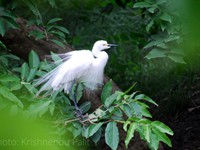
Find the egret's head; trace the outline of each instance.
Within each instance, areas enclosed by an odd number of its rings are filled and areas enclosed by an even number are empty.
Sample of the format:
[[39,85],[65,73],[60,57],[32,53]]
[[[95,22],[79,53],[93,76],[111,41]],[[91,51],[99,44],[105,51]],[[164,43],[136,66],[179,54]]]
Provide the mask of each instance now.
[[98,41],[96,41],[93,47],[93,50],[103,51],[102,50],[111,48],[113,46],[118,46],[114,44],[108,44],[107,41],[101,40]]

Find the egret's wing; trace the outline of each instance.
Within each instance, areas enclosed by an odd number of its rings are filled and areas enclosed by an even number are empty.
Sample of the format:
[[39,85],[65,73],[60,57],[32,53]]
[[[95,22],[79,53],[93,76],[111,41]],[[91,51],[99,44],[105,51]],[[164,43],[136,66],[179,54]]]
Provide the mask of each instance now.
[[92,63],[94,60],[93,53],[92,55],[91,51],[86,50],[82,50],[80,51],[76,51],[65,65],[65,69],[66,68],[69,70],[62,74],[66,77],[68,78],[63,78],[62,84],[63,82],[64,84],[64,91],[67,92],[68,92],[72,85],[71,86],[72,81],[81,82],[85,82],[85,77],[89,75],[88,74],[90,71]]
[[65,92],[68,92],[72,85],[72,82],[76,80],[81,80],[90,67],[91,63],[92,63],[94,58],[91,52],[87,50],[82,50],[80,51],[75,51],[68,53],[64,54],[62,59],[67,61],[65,61],[59,65],[54,69],[42,77],[36,82],[35,86],[37,86],[41,84],[43,84],[41,88],[37,94],[38,96],[41,92],[51,90],[56,91],[64,88]]
[[96,89],[100,84],[100,87],[103,83],[104,69],[108,60],[108,56],[106,52],[101,52],[101,54],[95,59],[93,61],[89,71],[88,74],[87,78],[85,80],[85,85],[91,89]]

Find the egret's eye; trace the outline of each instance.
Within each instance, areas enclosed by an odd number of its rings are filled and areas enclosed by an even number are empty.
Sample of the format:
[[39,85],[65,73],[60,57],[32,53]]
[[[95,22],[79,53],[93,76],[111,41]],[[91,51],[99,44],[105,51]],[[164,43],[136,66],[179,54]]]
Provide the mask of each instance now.
[[107,44],[103,44],[103,46],[107,46]]

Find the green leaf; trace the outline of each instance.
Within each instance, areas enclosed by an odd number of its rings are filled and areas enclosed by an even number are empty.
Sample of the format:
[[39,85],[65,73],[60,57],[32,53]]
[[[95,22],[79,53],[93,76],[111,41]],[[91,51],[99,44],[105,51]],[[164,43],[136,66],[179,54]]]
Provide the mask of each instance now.
[[140,94],[136,96],[135,99],[140,100],[144,100],[149,102],[157,106],[159,105],[155,102],[149,97],[143,94]]
[[74,138],[75,138],[81,134],[82,130],[82,125],[81,124],[77,122],[74,122],[72,123],[73,125],[72,133]]
[[152,7],[148,9],[149,12],[153,14],[157,8],[158,7]]
[[8,66],[8,59],[2,56],[0,56],[0,62],[6,66]]
[[18,25],[15,21],[14,19],[10,18],[4,18],[5,21],[7,25],[7,28],[18,29]]
[[12,91],[21,89],[22,85],[21,86],[20,80],[17,76],[13,75],[3,74],[5,75],[1,75],[0,78],[0,82],[12,92]]
[[31,36],[35,37],[36,41],[37,40],[45,38],[45,36],[44,32],[35,30],[31,31],[29,34],[29,36]]
[[150,142],[150,137],[151,131],[149,125],[143,125],[144,134],[145,138],[148,143]]
[[17,18],[12,14],[14,13],[9,12],[11,11],[5,10],[1,8],[1,13],[0,11],[1,17],[7,18],[6,17],[14,20],[15,19]]
[[21,79],[23,80],[27,78],[29,68],[27,63],[23,63],[22,67],[21,68]]
[[139,92],[137,91],[135,92],[134,92],[130,95],[129,99],[132,99],[135,95],[135,94]]
[[51,24],[62,20],[61,18],[54,18],[50,20],[49,20],[47,24]]
[[48,0],[48,1],[52,7],[56,7],[55,0]]
[[161,132],[156,128],[152,128],[153,133],[154,132],[158,139],[159,140],[163,142],[169,146],[170,147],[172,147],[172,144],[170,140],[166,135],[166,134]]
[[42,76],[46,74],[46,72],[44,71],[38,70],[36,74],[36,75],[41,77]]
[[83,103],[79,106],[80,110],[82,110],[83,113],[89,112],[88,111],[91,107],[91,102],[89,101],[87,101]]
[[4,36],[6,31],[5,27],[5,23],[4,20],[0,19],[0,32],[1,36]]
[[35,92],[36,94],[38,91],[34,86],[29,83],[23,83],[23,87],[24,85],[28,91],[33,95],[35,96]]
[[118,108],[114,108],[111,113],[116,116],[123,116],[123,112]]
[[29,8],[35,16],[39,18],[41,21],[42,17],[36,5],[36,4],[31,1],[23,1]]
[[49,110],[49,106],[51,102],[52,101],[48,100],[44,99],[46,100],[41,100],[36,102],[36,103],[31,104],[28,109],[27,112],[31,114],[29,115],[35,117],[37,116],[41,117],[43,115]]
[[178,35],[169,35],[169,36],[166,40],[165,38],[165,42],[169,42],[174,41],[180,39],[180,36]]
[[144,103],[137,101],[137,104],[140,106],[141,110],[143,116],[152,118],[152,116],[148,109],[150,107]]
[[155,48],[151,50],[151,51],[144,57],[148,59],[157,58],[161,58],[166,57],[166,51],[165,51],[158,49]]
[[183,50],[178,48],[174,48],[170,50],[170,54],[175,54],[182,55],[183,57],[184,53]]
[[22,86],[21,84],[17,82],[13,82],[12,84],[11,82],[11,87],[10,90],[12,91],[19,90],[23,87]]
[[129,145],[130,141],[134,136],[134,132],[137,126],[137,124],[133,122],[134,123],[131,123],[126,136],[125,143],[127,149],[128,147],[128,143]]
[[160,19],[161,19],[170,23],[172,23],[172,19],[170,15],[164,12],[160,17]]
[[154,23],[154,22],[153,18],[148,24],[146,27],[146,31],[149,32]]
[[46,30],[47,32],[51,31],[52,28],[54,28],[54,25],[48,25],[47,27],[46,25]]
[[29,73],[27,77],[27,80],[25,81],[29,82],[35,77],[37,73],[37,69],[35,68],[33,69],[31,68]]
[[123,116],[123,112],[120,110],[122,109],[111,107],[110,106],[109,111],[110,112],[109,117],[110,115],[112,120],[116,120],[123,121],[123,117],[121,116]]
[[118,91],[116,91],[114,92],[118,95],[116,99],[118,101],[120,101],[124,98],[125,94],[125,93]]
[[48,32],[55,36],[62,39],[63,38],[65,38],[65,34],[62,32],[53,30],[53,31]]
[[133,116],[132,115],[132,112],[130,106],[126,104],[122,105],[120,107],[121,110],[122,108],[122,112],[123,110],[125,114],[129,117]]
[[20,80],[17,76],[13,75],[3,74],[4,75],[0,75],[0,82],[4,83],[9,82],[15,82],[19,83],[20,81]]
[[124,131],[128,131],[127,130],[128,125],[132,122],[129,121],[126,121],[123,126]]
[[[163,49],[168,49],[169,48],[167,44],[163,42],[156,44],[157,47]],[[159,49],[158,48],[158,50],[159,50]],[[161,49],[161,51],[162,51],[162,50]]]
[[5,57],[17,60],[20,60],[20,58],[15,55],[9,54],[5,54],[7,55],[2,55]]
[[151,134],[150,139],[150,143],[148,143],[150,147],[154,150],[158,150],[159,142],[159,141],[156,135],[152,133]]
[[130,104],[130,108],[132,108],[132,112],[138,117],[141,118],[142,116],[142,114],[140,106],[135,102],[131,102]]
[[60,65],[62,62],[62,60],[59,56],[59,55],[52,52],[51,53],[51,57],[56,65]]
[[41,23],[42,17],[42,16],[39,11],[36,5],[36,4],[31,1],[23,1],[29,8],[35,16],[39,18],[39,19]]
[[88,125],[90,126],[87,128],[85,133],[85,137],[88,138],[94,135],[100,128],[103,124],[103,122],[100,122],[100,123]]
[[139,119],[138,123],[141,124],[145,125],[149,125],[151,122],[151,121],[145,118],[141,118],[143,119]]
[[115,93],[111,95],[112,96],[107,97],[104,103],[106,107],[109,107],[111,104],[112,106],[112,104],[116,99],[118,95],[116,94],[118,93]]
[[156,41],[152,41],[148,43],[144,48],[145,49],[150,48],[156,45],[158,43]]
[[138,2],[134,4],[133,8],[143,8],[152,7],[152,5],[146,2]]
[[39,25],[37,26],[44,26],[42,25],[43,23],[43,22],[39,17],[38,15],[38,19],[35,20],[33,24]]
[[34,69],[38,69],[40,65],[40,60],[36,52],[32,50],[29,55],[29,64],[30,68]]
[[[6,45],[2,41],[0,41],[0,46],[6,50],[7,48]],[[0,28],[1,28],[1,24],[0,24]],[[0,31],[0,34],[1,34],[1,31]],[[1,29],[0,30],[1,30]]]
[[91,138],[94,143],[97,144],[101,137],[102,133],[102,128],[100,128]]
[[69,34],[69,32],[65,27],[59,26],[54,26],[54,28],[55,28],[65,33],[65,34]]
[[9,91],[9,89],[5,87],[0,85],[0,95],[3,95],[1,96],[16,104],[18,105],[16,106],[19,106],[21,108],[25,107],[24,106],[20,99],[17,98],[13,93]]
[[161,122],[159,121],[155,121],[150,124],[155,127],[159,130],[164,133],[166,133],[170,135],[173,135],[174,134],[172,130],[167,126]]
[[135,87],[136,83],[136,81],[129,89],[124,92],[126,94],[127,94]]
[[184,60],[182,55],[174,54],[168,54],[167,57],[173,61],[177,63],[187,64],[186,63]]
[[136,130],[139,134],[141,139],[145,140],[144,131],[142,127],[143,126],[137,126]]
[[116,125],[116,122],[109,122],[106,127],[105,132],[105,139],[106,143],[112,150],[116,150],[118,146],[119,140],[119,133],[118,129]]
[[147,117],[152,118],[152,116],[148,109],[144,107],[141,108],[142,114],[143,116]]
[[109,97],[112,93],[112,80],[110,80],[110,81],[106,83],[102,91],[101,96],[101,100],[104,105],[105,103],[105,102],[108,96]]
[[59,46],[63,48],[65,48],[65,45],[61,42],[57,40],[53,39],[50,40]]

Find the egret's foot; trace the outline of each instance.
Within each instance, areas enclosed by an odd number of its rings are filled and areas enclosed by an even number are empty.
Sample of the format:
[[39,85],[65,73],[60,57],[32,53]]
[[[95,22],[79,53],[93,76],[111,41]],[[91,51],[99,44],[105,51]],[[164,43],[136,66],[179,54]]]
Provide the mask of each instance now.
[[76,108],[75,113],[77,117],[82,119],[83,117],[83,112],[80,108]]

